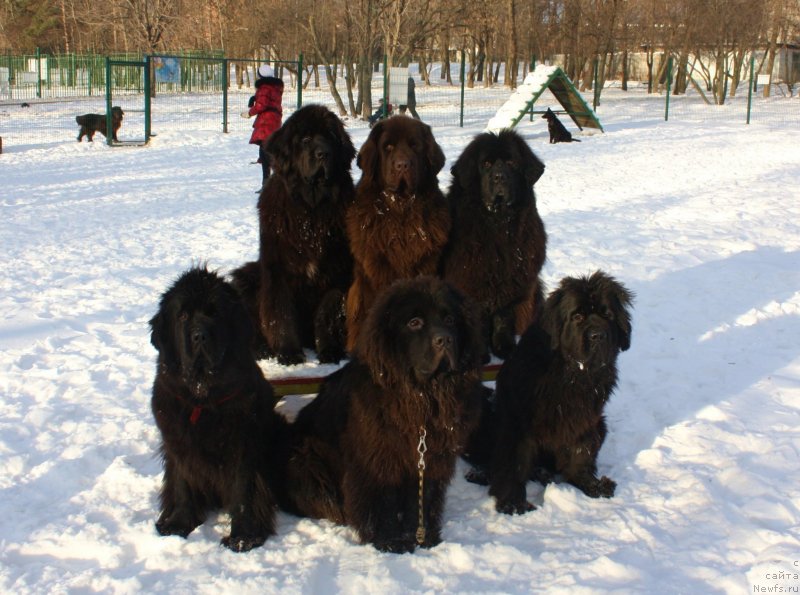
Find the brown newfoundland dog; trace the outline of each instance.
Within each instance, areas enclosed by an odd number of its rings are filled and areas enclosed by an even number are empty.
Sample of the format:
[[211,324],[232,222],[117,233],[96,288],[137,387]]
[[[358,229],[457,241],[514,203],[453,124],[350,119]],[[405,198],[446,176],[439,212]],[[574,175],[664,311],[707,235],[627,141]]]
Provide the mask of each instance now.
[[315,400],[301,410],[292,428],[292,447],[288,462],[287,493],[282,495],[282,502],[290,512],[353,526],[362,542],[371,544],[380,550],[399,553],[412,551],[418,546],[431,548],[441,541],[442,515],[446,490],[454,471],[456,459],[479,416],[482,389],[480,369],[480,341],[476,318],[460,294],[439,279],[423,277],[398,281],[379,297],[364,323],[350,363],[327,378]]
[[340,119],[324,106],[308,105],[295,112],[269,139],[267,148],[274,172],[265,185],[258,202],[260,237],[259,262],[246,264],[232,273],[234,284],[257,315],[258,325],[265,341],[258,356],[276,356],[280,364],[296,364],[305,361],[304,347],[315,349],[320,362],[337,362],[345,356],[343,311],[345,294],[351,282],[353,265],[345,229],[345,209],[352,203],[354,192],[350,169],[355,153],[353,144]]
[[274,411],[275,398],[271,387],[264,378],[249,348],[254,330],[250,319],[233,287],[216,274],[203,268],[193,268],[182,274],[162,296],[157,314],[151,320],[151,341],[158,352],[157,370],[152,393],[152,411],[160,433],[164,472],[160,501],[161,514],[155,525],[160,534],[187,537],[215,509],[227,510],[231,517],[230,534],[222,540],[223,545],[237,552],[247,551],[262,544],[274,531],[275,499],[268,481],[274,475],[268,455],[284,428],[284,424]]
[[356,189],[356,199],[347,214],[347,232],[355,263],[353,282],[347,296],[347,343],[349,352],[355,346],[361,325],[378,293],[396,280],[437,273],[442,250],[448,238],[451,223],[447,203],[438,186],[437,174],[445,164],[445,158],[429,127],[418,120],[406,117],[394,117],[379,122],[371,131],[359,153],[357,162],[363,173]]
[[515,346],[515,334],[524,332],[543,299],[539,274],[545,260],[546,242],[545,228],[537,210],[533,186],[544,172],[544,165],[534,154],[521,136],[509,129],[496,134],[484,133],[477,136],[465,149],[452,168],[453,179],[448,197],[453,213],[453,229],[443,260],[443,277],[457,288],[477,301],[480,307],[485,344],[499,358],[506,358]]
[[603,410],[617,383],[617,356],[630,347],[632,293],[611,277],[599,271],[588,277],[565,278],[545,302],[540,322],[531,326],[523,336],[517,348],[504,363],[497,377],[495,417],[484,415],[484,420],[493,426],[482,438],[494,433],[494,450],[489,471],[490,493],[495,497],[497,511],[509,514],[526,512],[535,508],[526,499],[526,483],[531,477],[547,485],[555,473],[591,497],[612,497],[617,484],[606,476],[597,478],[596,459],[607,432]]

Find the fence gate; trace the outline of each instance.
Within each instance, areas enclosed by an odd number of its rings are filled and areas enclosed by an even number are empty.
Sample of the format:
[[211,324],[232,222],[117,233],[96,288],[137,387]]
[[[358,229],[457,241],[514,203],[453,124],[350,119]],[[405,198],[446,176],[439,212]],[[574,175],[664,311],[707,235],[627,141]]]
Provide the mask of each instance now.
[[151,134],[151,66],[150,57],[146,57],[143,61],[127,61],[106,59],[106,106],[107,130],[111,131],[111,119],[112,107],[119,106],[123,111],[123,122],[117,134],[118,140],[114,141],[110,131],[107,137],[107,143],[111,146],[134,145],[143,145],[149,142]]

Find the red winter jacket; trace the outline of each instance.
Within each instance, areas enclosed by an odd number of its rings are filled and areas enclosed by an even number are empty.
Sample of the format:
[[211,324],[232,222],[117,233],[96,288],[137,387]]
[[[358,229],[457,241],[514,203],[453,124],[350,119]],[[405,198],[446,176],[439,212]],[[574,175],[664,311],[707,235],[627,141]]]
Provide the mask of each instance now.
[[282,114],[282,95],[284,87],[283,81],[275,77],[258,78],[255,84],[256,88],[255,101],[249,112],[250,116],[257,115],[256,119],[253,125],[254,129],[249,142],[253,144],[259,144],[281,126]]

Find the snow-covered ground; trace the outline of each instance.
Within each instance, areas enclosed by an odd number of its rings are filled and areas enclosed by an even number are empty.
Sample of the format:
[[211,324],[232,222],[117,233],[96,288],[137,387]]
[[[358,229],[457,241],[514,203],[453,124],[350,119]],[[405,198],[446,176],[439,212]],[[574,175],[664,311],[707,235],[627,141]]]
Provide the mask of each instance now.
[[[155,453],[159,438],[148,407],[155,359],[147,324],[166,285],[194,262],[226,272],[257,254],[256,188],[261,175],[246,133],[191,132],[161,123],[149,147],[113,148],[66,139],[21,151],[6,144],[0,162],[0,590],[6,593],[329,593],[728,592],[796,592],[800,590],[800,141],[796,103],[790,125],[710,116],[730,108],[706,108],[697,117],[665,122],[656,114],[636,119],[635,103],[617,101],[609,90],[598,113],[606,133],[579,134],[582,143],[549,145],[543,120],[523,121],[519,129],[548,168],[535,189],[549,236],[545,281],[552,287],[562,276],[605,269],[636,293],[633,346],[620,357],[620,384],[607,409],[610,433],[599,459],[600,469],[619,483],[613,500],[590,500],[568,485],[529,486],[529,496],[540,508],[520,518],[498,514],[485,490],[456,477],[449,491],[441,546],[409,555],[387,555],[357,544],[351,529],[279,513],[278,535],[248,554],[235,554],[219,546],[228,518],[215,515],[187,539],[159,537],[154,528],[162,467]],[[481,131],[493,113],[489,108],[482,126],[434,129],[449,161],[439,178],[444,189],[449,185],[449,167],[472,136]],[[362,122],[347,122],[357,148],[369,132]],[[310,363],[289,372],[316,375],[330,370]],[[273,362],[264,362],[268,378],[288,373]],[[296,410],[303,402],[291,396],[283,407]]]

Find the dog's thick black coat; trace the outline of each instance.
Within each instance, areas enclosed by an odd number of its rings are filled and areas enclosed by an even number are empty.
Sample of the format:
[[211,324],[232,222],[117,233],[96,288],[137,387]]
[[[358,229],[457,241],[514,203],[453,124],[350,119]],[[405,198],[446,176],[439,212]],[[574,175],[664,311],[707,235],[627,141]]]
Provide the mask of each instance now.
[[[440,543],[444,498],[459,454],[478,419],[482,389],[480,371],[480,340],[475,313],[459,293],[437,278],[423,277],[397,282],[380,294],[362,328],[350,363],[326,379],[316,399],[301,411],[292,427],[292,445],[283,504],[290,512],[353,526],[362,542],[371,544],[379,550],[399,553],[413,551],[417,545],[428,548]],[[420,473],[420,441],[424,435],[423,509],[419,507]],[[417,537],[421,515],[425,534]]]
[[[88,142],[92,142],[94,134],[98,132],[107,137],[106,122],[106,115],[90,113],[82,115],[76,116],[76,121],[80,128],[77,140],[81,143],[83,136],[87,137]],[[113,106],[111,111],[112,129],[112,139],[118,142],[117,133],[122,123],[124,112],[119,106]]]
[[353,262],[345,229],[345,211],[353,201],[354,189],[350,171],[355,149],[340,119],[323,105],[309,105],[298,110],[269,138],[267,148],[274,172],[265,185],[258,202],[260,237],[259,262],[247,264],[232,273],[234,284],[248,303],[251,312],[257,312],[257,323],[266,344],[259,356],[275,355],[282,365],[304,362],[303,347],[315,349],[320,363],[337,362],[345,356],[344,298],[352,279]]
[[278,439],[286,425],[274,411],[275,396],[249,349],[254,329],[235,289],[215,273],[202,268],[192,268],[180,276],[161,298],[158,311],[151,321],[151,341],[158,352],[157,370],[152,393],[152,411],[160,433],[164,472],[157,529],[160,534],[187,536],[206,519],[209,512],[220,508],[231,515],[231,532],[221,542],[233,551],[245,551],[261,545],[274,531],[275,500],[270,482],[272,441]]
[[551,144],[562,142],[582,142],[579,140],[573,138],[571,133],[566,128],[558,118],[558,117],[549,107],[542,116],[542,119],[546,119],[548,128],[550,145]]
[[597,478],[596,459],[607,432],[603,410],[617,383],[617,355],[630,347],[632,293],[611,277],[599,271],[587,277],[566,277],[547,299],[539,323],[533,324],[523,336],[517,348],[505,362],[497,376],[495,414],[485,416],[487,423],[494,426],[482,438],[494,435],[494,447],[489,471],[490,493],[495,497],[497,510],[508,514],[525,512],[534,508],[526,499],[526,482],[532,478],[547,483],[556,473],[591,497],[613,497],[616,483],[606,477]]
[[497,356],[506,359],[515,345],[515,335],[528,327],[543,299],[539,275],[546,256],[546,235],[544,225],[537,210],[533,186],[546,169],[521,136],[508,129],[498,134],[484,133],[475,137],[462,153],[451,170],[453,179],[448,195],[453,215],[453,226],[443,260],[443,277],[458,289],[473,298],[480,306],[485,345]]

